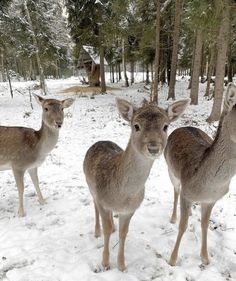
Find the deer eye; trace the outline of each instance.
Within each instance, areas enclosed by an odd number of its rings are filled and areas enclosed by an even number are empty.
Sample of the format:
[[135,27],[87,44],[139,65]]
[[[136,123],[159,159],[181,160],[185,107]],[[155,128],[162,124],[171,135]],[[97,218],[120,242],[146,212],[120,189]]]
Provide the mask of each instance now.
[[49,109],[46,107],[44,109],[47,113]]
[[163,128],[163,131],[166,132],[167,132],[168,126],[169,125],[165,125]]
[[140,127],[137,123],[136,125],[135,123],[134,128],[136,132],[139,131],[140,131]]

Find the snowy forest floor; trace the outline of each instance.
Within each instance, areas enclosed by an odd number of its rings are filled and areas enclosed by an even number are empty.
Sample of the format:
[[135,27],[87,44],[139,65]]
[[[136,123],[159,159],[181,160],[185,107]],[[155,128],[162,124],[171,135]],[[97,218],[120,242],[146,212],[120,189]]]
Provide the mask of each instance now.
[[[85,154],[90,145],[99,140],[112,140],[125,149],[130,133],[129,125],[119,117],[115,104],[115,97],[120,96],[139,105],[144,97],[148,98],[148,94],[143,89],[143,84],[138,83],[129,88],[114,85],[121,90],[109,91],[104,95],[77,95],[74,105],[65,111],[66,116],[57,146],[39,169],[40,187],[48,203],[43,206],[39,205],[33,186],[28,176],[25,177],[25,207],[27,215],[22,219],[17,217],[18,196],[11,170],[0,172],[0,280],[7,281],[134,281],[160,280],[165,281],[206,281],[236,280],[236,201],[235,178],[231,183],[230,192],[214,206],[209,226],[208,245],[211,262],[209,266],[202,266],[199,254],[201,241],[200,210],[198,204],[194,205],[188,228],[183,238],[176,267],[169,266],[168,261],[177,235],[178,225],[169,224],[173,199],[173,189],[168,176],[167,167],[163,157],[155,161],[146,185],[146,192],[144,201],[131,220],[125,251],[127,270],[123,273],[118,271],[116,265],[118,234],[117,230],[112,236],[110,242],[111,258],[111,271],[95,273],[95,269],[99,269],[103,245],[103,237],[94,239],[94,211],[92,201],[83,172],[82,165]],[[7,84],[0,82],[0,125],[19,126],[26,126],[38,129],[41,124],[41,109],[33,100],[34,110],[31,109],[28,92],[33,82],[13,82],[14,98],[11,100]],[[184,115],[169,127],[169,133],[175,128],[188,125],[199,127],[212,136],[216,132],[217,124],[208,125],[205,121],[212,107],[212,101],[208,101],[203,97],[205,85],[200,84],[199,106],[189,106]],[[64,89],[78,85],[78,80],[72,78],[65,80],[47,80],[50,96],[58,98],[73,97],[73,93],[63,93]],[[179,79],[176,86],[177,99],[189,96],[187,79]],[[167,88],[163,87],[159,93],[161,106],[167,107]],[[117,227],[117,218],[114,219]]]

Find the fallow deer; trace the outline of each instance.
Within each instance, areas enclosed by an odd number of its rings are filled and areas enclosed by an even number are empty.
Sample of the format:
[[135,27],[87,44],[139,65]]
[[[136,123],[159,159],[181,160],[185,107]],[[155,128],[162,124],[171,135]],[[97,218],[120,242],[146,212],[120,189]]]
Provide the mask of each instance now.
[[170,178],[174,187],[174,205],[171,220],[173,224],[176,220],[176,211],[179,194],[180,192],[180,215],[179,230],[176,242],[169,262],[172,266],[176,265],[179,246],[183,235],[187,228],[189,213],[193,202],[198,202],[201,206],[201,221],[202,235],[201,254],[202,263],[206,265],[209,261],[207,247],[207,235],[209,220],[213,206],[221,198],[228,192],[230,182],[236,171],[236,87],[232,83],[228,86],[224,102],[224,108],[219,123],[216,135],[213,141],[206,133],[199,129],[192,127],[182,127],[172,132],[168,139],[164,154],[167,162]]
[[118,109],[122,117],[131,124],[131,136],[128,144],[124,152],[116,143],[108,141],[100,141],[91,146],[88,150],[84,160],[84,170],[87,182],[94,201],[96,222],[95,225],[95,237],[100,236],[100,230],[99,213],[101,215],[104,237],[104,246],[102,264],[105,270],[110,268],[109,255],[109,242],[110,236],[114,229],[113,217],[112,213],[115,212],[119,215],[119,249],[117,262],[119,270],[124,271],[125,267],[124,248],[130,220],[136,210],[140,205],[144,198],[145,184],[155,159],[161,155],[165,147],[167,139],[167,130],[169,123],[177,119],[182,113],[189,103],[189,99],[175,102],[165,110],[153,104],[145,103],[142,107],[137,108],[126,100],[116,99]]
[[28,171],[36,190],[40,204],[44,204],[44,199],[40,190],[37,169],[44,161],[49,152],[54,148],[58,140],[59,134],[59,130],[62,126],[64,118],[64,114],[63,109],[71,106],[74,100],[70,98],[62,101],[54,99],[45,99],[39,96],[35,95],[36,101],[41,105],[43,110],[42,117],[42,124],[40,130],[37,131],[31,128],[19,127],[12,127],[0,126],[0,170],[6,170],[11,169],[13,172],[17,187],[19,196],[19,209],[18,213],[20,217],[25,215],[23,203],[24,185],[24,175],[26,171]]

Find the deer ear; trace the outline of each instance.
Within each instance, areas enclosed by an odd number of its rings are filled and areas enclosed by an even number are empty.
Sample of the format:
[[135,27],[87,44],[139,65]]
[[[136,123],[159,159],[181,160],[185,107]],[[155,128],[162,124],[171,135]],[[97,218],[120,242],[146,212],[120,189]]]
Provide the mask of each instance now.
[[167,108],[167,112],[169,119],[171,122],[177,120],[182,114],[185,110],[188,105],[189,105],[191,100],[189,99],[182,99],[184,100],[177,101],[172,104]]
[[228,112],[232,110],[233,107],[236,103],[236,87],[233,83],[229,83],[227,88],[225,97],[224,102],[224,111]]
[[121,115],[125,120],[130,122],[136,109],[131,103],[123,99],[117,98],[116,99],[116,103],[118,110]]
[[66,99],[61,102],[63,107],[63,108],[67,108],[71,106],[74,102],[74,99],[70,98]]
[[34,97],[39,105],[43,105],[42,104],[44,100],[42,97],[35,94],[33,94]]

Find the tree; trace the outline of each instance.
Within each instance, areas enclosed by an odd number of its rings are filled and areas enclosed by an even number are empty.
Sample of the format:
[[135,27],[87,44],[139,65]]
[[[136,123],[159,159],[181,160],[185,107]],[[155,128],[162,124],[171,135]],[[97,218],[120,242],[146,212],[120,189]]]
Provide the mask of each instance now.
[[227,56],[227,51],[229,39],[230,16],[230,9],[229,0],[217,0],[217,6],[219,10],[219,14],[221,15],[221,22],[218,35],[217,42],[217,49],[216,72],[215,82],[214,95],[214,100],[212,110],[210,115],[207,120],[209,122],[218,121],[220,117],[221,113],[221,107],[223,95],[224,78],[225,74],[225,68]]
[[178,56],[178,47],[180,32],[181,13],[182,5],[182,0],[175,0],[175,19],[173,33],[173,46],[171,62],[171,68],[170,79],[168,96],[167,100],[168,99],[175,99],[175,89],[176,75]]
[[159,79],[158,75],[159,73],[160,47],[160,0],[157,0],[156,3],[156,24],[155,43],[155,70],[153,87],[151,100],[156,103],[158,104],[158,83]]
[[199,79],[201,66],[202,52],[203,40],[202,36],[202,32],[201,30],[197,30],[196,33],[196,41],[194,55],[193,65],[193,69],[191,81],[191,91],[190,96],[191,100],[191,104],[197,105],[198,103],[198,99],[199,83]]
[[[78,53],[82,46],[83,45],[89,45],[95,47],[100,54],[101,60],[102,62],[104,55],[104,42],[106,42],[106,34],[105,30],[110,23],[110,19],[112,15],[111,10],[111,1],[105,0],[95,1],[97,0],[84,0],[86,1],[78,0],[66,0],[66,6],[69,14],[68,18],[71,36],[76,45],[76,49]],[[104,72],[102,73],[103,85],[103,90],[105,86]],[[104,71],[103,65],[100,70]],[[79,53],[75,55],[78,57]]]

